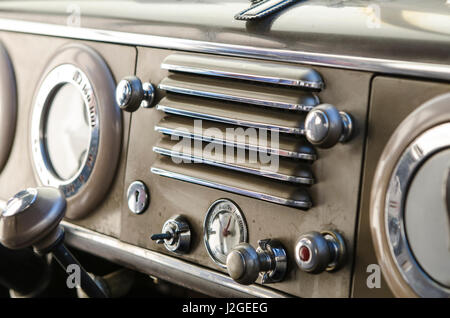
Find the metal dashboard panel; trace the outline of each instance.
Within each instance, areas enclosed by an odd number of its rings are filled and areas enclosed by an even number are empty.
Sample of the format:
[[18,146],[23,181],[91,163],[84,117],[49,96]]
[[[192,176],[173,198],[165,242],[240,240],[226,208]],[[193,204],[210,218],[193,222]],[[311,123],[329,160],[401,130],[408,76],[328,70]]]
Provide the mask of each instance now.
[[[354,232],[356,222],[364,135],[371,73],[316,67],[326,81],[327,88],[319,94],[321,101],[332,103],[340,109],[350,112],[358,124],[356,136],[349,144],[340,144],[329,150],[319,150],[319,158],[313,165],[314,172],[319,182],[310,189],[315,206],[307,212],[187,183],[161,177],[150,173],[150,168],[158,156],[151,149],[161,136],[152,128],[163,116],[162,112],[155,109],[141,109],[132,114],[123,201],[126,202],[126,187],[135,180],[141,180],[150,188],[150,204],[148,210],[139,216],[131,213],[126,205],[122,205],[121,239],[128,243],[173,256],[163,247],[150,240],[151,233],[159,233],[165,221],[174,214],[183,214],[191,224],[193,235],[191,253],[180,257],[189,262],[198,264],[218,271],[222,270],[209,258],[203,243],[203,221],[209,206],[218,198],[228,198],[236,202],[245,215],[249,229],[249,243],[255,246],[259,239],[268,238],[278,238],[286,246],[289,258],[288,273],[284,281],[266,286],[294,295],[304,297],[348,297],[350,293]],[[319,275],[312,275],[299,271],[293,259],[294,246],[298,236],[307,231],[333,229],[340,231],[347,241],[350,256],[344,268],[334,273],[323,273]],[[137,76],[156,85],[167,75],[167,71],[160,68],[162,60],[173,51],[145,48],[138,48]],[[158,92],[157,101],[162,97],[162,93]]]
[[[10,157],[0,177],[0,198],[6,199],[23,189],[37,185],[32,166],[29,125],[31,113],[33,95],[37,85],[48,62],[58,49],[68,43],[78,43],[86,45],[97,51],[107,63],[113,75],[116,80],[134,72],[136,53],[135,48],[110,44],[63,39],[51,37],[5,32],[0,32],[0,39],[10,54],[16,76],[18,96],[18,115],[15,139],[11,150]],[[116,176],[107,196],[91,215],[75,223],[114,237],[120,237],[120,217],[122,200],[123,182],[126,156],[122,155],[116,172]],[[122,147],[122,154],[126,154],[129,125],[129,114],[123,114],[123,136]]]
[[364,166],[364,173],[361,188],[361,201],[357,233],[355,269],[352,293],[352,297],[393,297],[384,279],[381,283],[381,288],[368,288],[366,282],[369,273],[365,272],[369,264],[377,264],[370,231],[369,216],[369,200],[375,170],[382,152],[391,135],[397,127],[412,111],[431,98],[449,91],[450,87],[448,83],[444,83],[378,76],[372,80],[372,88],[369,117],[370,124],[367,134],[367,142]]

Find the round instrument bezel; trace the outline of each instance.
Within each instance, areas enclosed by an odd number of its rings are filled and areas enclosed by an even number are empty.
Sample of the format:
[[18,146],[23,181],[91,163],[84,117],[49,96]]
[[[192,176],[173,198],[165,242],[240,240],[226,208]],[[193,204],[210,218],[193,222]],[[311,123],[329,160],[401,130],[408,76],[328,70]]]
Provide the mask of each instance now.
[[1,107],[0,116],[0,171],[2,171],[8,160],[14,139],[16,126],[17,114],[17,92],[15,75],[11,60],[4,46],[0,42],[0,103]]
[[418,295],[425,297],[450,297],[450,289],[434,281],[421,267],[416,259],[408,241],[405,225],[405,204],[410,185],[420,167],[432,156],[440,151],[450,148],[450,123],[446,123],[432,128],[423,133],[413,141],[413,143],[405,150],[397,164],[391,176],[386,194],[384,219],[390,252],[399,271],[404,279]]
[[[115,100],[115,81],[108,66],[99,54],[88,46],[77,44],[70,44],[59,49],[47,65],[38,84],[33,101],[30,122],[30,138],[29,143],[31,147],[32,164],[36,179],[39,185],[57,187],[63,192],[67,200],[66,217],[74,220],[85,216],[98,206],[107,194],[114,178],[119,161],[122,142],[122,114]],[[90,132],[89,149],[84,161],[75,175],[65,181],[59,178],[54,171],[46,151],[44,132],[48,109],[54,95],[60,87],[68,83],[75,86],[83,98],[89,118]]]
[[450,289],[433,280],[421,267],[416,260],[408,242],[404,222],[404,207],[410,185],[416,173],[425,162],[435,154],[450,147],[450,92],[436,97],[423,104],[408,116],[397,128],[386,145],[376,168],[372,186],[370,202],[370,224],[376,255],[384,277],[395,296],[400,297],[450,297]]
[[248,243],[248,228],[246,220],[244,215],[238,205],[234,202],[228,199],[222,198],[214,201],[208,209],[203,223],[203,228],[204,236],[203,234],[205,248],[209,256],[215,264],[222,268],[227,269],[226,264],[217,258],[211,248],[209,242],[208,234],[207,229],[211,219],[212,221],[216,215],[226,210],[222,209],[216,210],[216,208],[221,204],[226,204],[232,207],[232,211],[228,211],[228,213],[233,213],[238,219],[241,222],[243,231],[242,232],[242,237],[239,243]]
[[[76,194],[89,178],[94,167],[98,152],[99,138],[100,133],[99,128],[98,103],[93,87],[86,74],[79,68],[71,64],[61,64],[49,72],[45,77],[40,87],[35,101],[32,115],[31,132],[32,156],[35,168],[40,180],[43,185],[59,188],[64,194],[68,198]],[[54,171],[50,158],[49,159],[45,138],[45,128],[48,112],[52,102],[53,98],[60,88],[66,84],[70,84],[76,87],[83,99],[89,121],[90,133],[88,150],[83,162],[77,172],[70,178],[66,180],[61,179]]]

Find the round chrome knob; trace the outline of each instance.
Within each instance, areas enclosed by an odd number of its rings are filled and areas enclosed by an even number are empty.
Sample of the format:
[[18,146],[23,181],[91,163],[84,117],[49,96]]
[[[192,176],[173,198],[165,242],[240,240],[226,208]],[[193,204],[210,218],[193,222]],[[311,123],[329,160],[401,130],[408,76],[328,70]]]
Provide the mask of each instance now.
[[39,187],[35,188],[31,188],[21,191],[8,200],[6,207],[0,215],[0,242],[6,247],[12,249],[20,249],[32,246],[37,254],[43,255],[51,252],[66,273],[69,265],[77,265],[79,269],[80,278],[80,287],[91,297],[99,297],[103,298],[107,296],[104,290],[100,288],[88,274],[76,259],[64,245],[64,230],[59,225],[65,214],[66,208],[66,200],[63,194],[58,188],[48,187]]
[[351,137],[353,126],[351,117],[346,112],[339,112],[332,104],[322,104],[311,110],[306,117],[305,122],[306,139],[312,144],[322,148],[329,148],[340,142],[345,142]]
[[262,275],[261,284],[277,282],[283,280],[286,272],[287,264],[287,258],[285,250],[281,243],[277,240],[266,239],[258,241],[258,249],[253,248],[249,243],[240,243],[228,254],[226,262],[228,273],[232,279],[241,284],[248,285],[254,283],[260,274]]
[[64,196],[60,190],[56,188],[46,187],[38,187],[21,191],[12,197],[7,203],[6,207],[0,215],[0,242],[6,247],[12,249],[19,249],[31,246],[34,246],[37,251],[41,251],[46,249],[59,241],[62,235],[60,228],[58,226],[65,214],[66,206],[66,201]]
[[301,270],[310,273],[317,274],[326,271],[332,271],[337,269],[345,262],[346,252],[345,243],[341,235],[336,232],[329,231],[318,232],[314,231],[301,235],[296,244],[295,249],[295,259],[298,266]]
[[231,278],[237,282],[246,285],[252,284],[258,277],[261,270],[261,264],[259,256],[255,249],[247,243],[242,243],[238,245],[228,254],[226,263],[228,272]]
[[118,105],[121,109],[125,111],[132,112],[136,111],[140,107],[145,107],[143,108],[151,107],[154,97],[155,92],[153,86],[149,82],[142,83],[138,77],[134,76],[128,76],[121,80],[118,84],[116,88],[116,101]]

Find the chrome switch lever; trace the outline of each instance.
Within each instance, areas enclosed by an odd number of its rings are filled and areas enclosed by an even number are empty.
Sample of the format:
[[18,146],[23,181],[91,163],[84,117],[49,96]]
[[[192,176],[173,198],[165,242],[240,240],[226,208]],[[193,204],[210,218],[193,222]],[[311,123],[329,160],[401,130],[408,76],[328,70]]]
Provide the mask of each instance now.
[[354,129],[351,116],[347,113],[338,111],[332,104],[322,104],[321,105],[314,107],[308,114],[305,119],[305,131],[307,140],[314,145],[321,148],[329,148],[340,142],[344,142],[349,140]]
[[301,235],[296,244],[295,249],[295,259],[298,266],[301,270],[309,273],[316,274],[326,271],[333,271],[342,266],[346,258],[346,246],[343,237],[338,233],[334,231],[325,231],[319,232],[313,231]]
[[264,284],[278,282],[283,280],[287,269],[287,257],[285,249],[279,241],[274,239],[265,239],[258,242],[259,247],[256,249],[247,243],[242,243],[238,245],[228,254],[226,263],[228,272],[232,279],[241,284],[248,285],[255,282],[259,275],[263,275],[261,281]]
[[162,233],[152,235],[151,239],[155,241],[159,244],[164,244],[166,249],[177,254],[187,254],[190,249],[191,233],[189,224],[183,216],[179,215],[175,215],[165,222],[162,228]]
[[134,76],[127,76],[121,80],[118,84],[116,88],[116,101],[118,105],[121,109],[125,111],[132,112],[136,111],[140,107],[147,108],[151,107],[154,99],[155,91],[153,86],[151,83],[147,82],[142,83],[138,77]]

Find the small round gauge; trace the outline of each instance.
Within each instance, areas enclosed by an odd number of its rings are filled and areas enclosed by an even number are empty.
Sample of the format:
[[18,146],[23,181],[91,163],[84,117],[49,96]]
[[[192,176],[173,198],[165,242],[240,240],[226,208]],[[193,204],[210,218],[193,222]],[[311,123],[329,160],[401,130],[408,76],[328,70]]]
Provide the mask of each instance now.
[[228,199],[221,199],[214,202],[210,207],[207,212],[204,223],[204,242],[208,253],[215,263],[224,268],[226,268],[226,259],[229,252],[238,244],[248,241],[248,231],[244,216],[237,205]]

